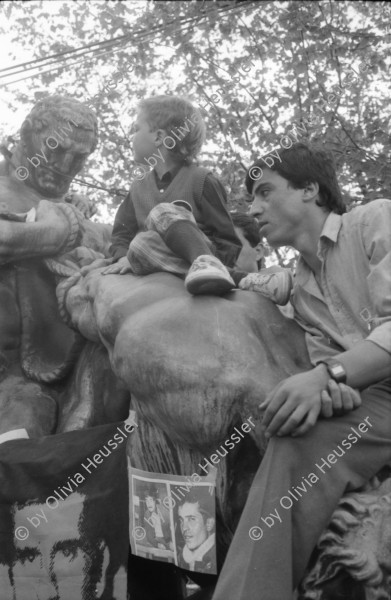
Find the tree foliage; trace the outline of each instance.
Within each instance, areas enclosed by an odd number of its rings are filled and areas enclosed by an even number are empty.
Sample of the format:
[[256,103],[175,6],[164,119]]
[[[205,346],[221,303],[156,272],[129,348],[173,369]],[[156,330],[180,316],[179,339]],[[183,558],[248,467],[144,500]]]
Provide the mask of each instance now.
[[[389,195],[391,172],[389,162],[390,86],[389,79],[391,35],[389,31],[390,11],[386,2],[338,2],[327,0],[318,2],[190,1],[106,1],[44,2],[3,2],[2,28],[10,32],[11,40],[20,49],[28,50],[31,61],[43,58],[40,69],[8,77],[7,82],[28,76],[25,80],[7,85],[5,95],[10,106],[29,109],[36,100],[48,94],[63,93],[85,101],[95,97],[94,104],[100,123],[100,143],[80,178],[107,189],[127,189],[135,175],[129,133],[140,97],[158,94],[178,94],[190,96],[202,109],[208,130],[207,142],[199,161],[217,172],[228,189],[230,209],[246,210],[247,197],[243,185],[245,170],[255,158],[266,155],[288,144],[286,136],[318,142],[334,152],[342,186],[347,199],[362,202]],[[90,189],[100,207],[101,216],[111,217],[122,197]],[[87,54],[64,54],[48,60],[53,55],[97,43]],[[16,133],[3,125],[3,136]]]

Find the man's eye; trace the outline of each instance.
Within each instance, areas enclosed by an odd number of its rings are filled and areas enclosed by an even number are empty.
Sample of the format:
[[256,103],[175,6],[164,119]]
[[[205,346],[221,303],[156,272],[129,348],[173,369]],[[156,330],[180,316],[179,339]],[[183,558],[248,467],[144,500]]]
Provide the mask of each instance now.
[[36,553],[34,552],[30,552],[25,558],[25,560],[31,563],[36,559]]
[[27,562],[31,563],[39,556],[39,552],[35,549],[26,549],[19,552],[18,553],[18,559],[23,565]]
[[78,550],[77,548],[64,548],[61,552],[66,558],[70,558],[73,560],[75,559],[77,554]]

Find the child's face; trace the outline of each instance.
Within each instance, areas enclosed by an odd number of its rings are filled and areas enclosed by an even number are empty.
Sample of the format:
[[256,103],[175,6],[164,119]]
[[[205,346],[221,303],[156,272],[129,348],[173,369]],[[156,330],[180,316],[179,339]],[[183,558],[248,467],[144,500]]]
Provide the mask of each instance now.
[[157,138],[156,133],[151,131],[146,119],[144,113],[140,112],[137,117],[136,121],[134,125],[133,146],[134,157],[136,162],[145,162],[146,159],[153,155],[154,152],[157,152],[157,147],[155,143]]

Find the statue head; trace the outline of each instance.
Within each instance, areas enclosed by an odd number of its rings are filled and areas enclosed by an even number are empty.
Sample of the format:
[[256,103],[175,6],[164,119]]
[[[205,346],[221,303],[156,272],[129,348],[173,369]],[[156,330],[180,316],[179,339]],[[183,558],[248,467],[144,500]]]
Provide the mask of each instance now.
[[58,198],[65,196],[73,179],[82,169],[89,155],[95,150],[97,143],[97,120],[91,109],[74,99],[57,95],[45,97],[36,104],[23,123],[20,132],[20,141],[17,146],[13,158],[16,178],[23,181],[45,197]]

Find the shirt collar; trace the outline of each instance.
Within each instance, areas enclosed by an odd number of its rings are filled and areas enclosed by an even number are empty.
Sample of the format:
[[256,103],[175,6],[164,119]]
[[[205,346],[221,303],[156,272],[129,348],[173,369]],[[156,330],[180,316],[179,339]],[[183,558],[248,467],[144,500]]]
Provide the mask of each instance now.
[[326,219],[319,239],[317,253],[318,258],[322,259],[323,253],[327,246],[326,241],[327,240],[335,244],[337,240],[342,223],[342,219],[341,215],[331,212]]
[[320,237],[320,239],[327,238],[333,242],[336,243],[340,229],[342,225],[342,216],[333,212],[331,212],[328,216],[324,224]]
[[[326,217],[318,243],[318,258],[323,259],[323,252],[325,248],[325,241],[328,240],[334,243],[336,243],[342,224],[342,216],[332,212]],[[307,264],[301,256],[299,256],[296,272],[296,282],[307,289],[313,295],[322,299],[322,295],[316,282],[313,273]]]
[[184,165],[183,164],[179,164],[174,167],[165,173],[162,175],[161,179],[154,168],[154,173],[157,181],[160,182],[171,182],[180,170]]

